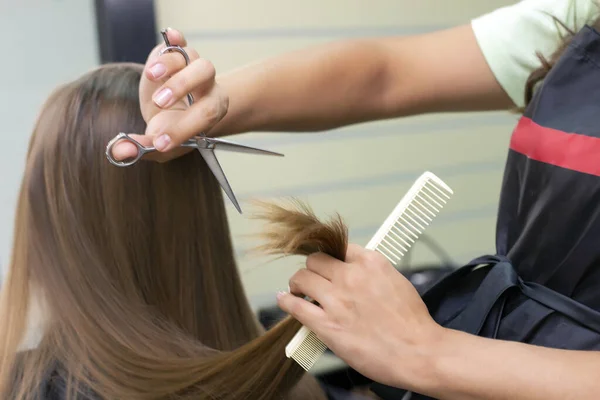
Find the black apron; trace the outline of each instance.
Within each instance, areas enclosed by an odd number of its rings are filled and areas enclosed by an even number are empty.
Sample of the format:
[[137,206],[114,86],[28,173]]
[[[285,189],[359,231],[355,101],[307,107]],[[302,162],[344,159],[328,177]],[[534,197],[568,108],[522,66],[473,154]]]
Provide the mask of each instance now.
[[[485,337],[526,343],[553,348],[580,350],[600,350],[600,33],[586,25],[577,35],[538,89],[513,133],[504,174],[496,230],[496,255],[480,257],[445,278],[424,294],[423,298],[433,318],[443,326]],[[398,399],[424,400],[430,397],[376,384],[372,390],[385,400]]]

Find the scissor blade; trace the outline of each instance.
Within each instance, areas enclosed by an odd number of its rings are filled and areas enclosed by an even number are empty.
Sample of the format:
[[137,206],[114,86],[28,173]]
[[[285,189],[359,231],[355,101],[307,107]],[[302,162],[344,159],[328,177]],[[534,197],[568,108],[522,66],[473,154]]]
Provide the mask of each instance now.
[[236,198],[220,164],[213,150],[209,149],[198,148],[198,150],[205,161],[220,184],[222,188],[225,192],[233,204],[240,214],[242,214],[242,211]]
[[222,139],[214,138],[207,138],[208,141],[214,144],[217,149],[221,150],[237,152],[246,153],[267,155],[280,156],[284,156],[283,154],[267,150],[249,146]]

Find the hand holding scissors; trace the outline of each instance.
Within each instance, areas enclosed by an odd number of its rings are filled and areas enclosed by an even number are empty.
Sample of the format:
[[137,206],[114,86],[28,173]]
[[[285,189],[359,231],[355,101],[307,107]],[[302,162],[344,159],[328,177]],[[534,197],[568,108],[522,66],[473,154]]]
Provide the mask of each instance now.
[[[224,117],[228,109],[228,97],[225,91],[216,81],[216,74],[214,66],[208,60],[201,58],[193,48],[188,47],[184,36],[177,30],[168,29],[161,32],[165,43],[156,46],[148,56],[140,82],[140,106],[144,120],[148,124],[145,132],[139,132],[130,136],[143,146],[154,147],[158,151],[144,158],[161,162],[173,159],[192,150],[179,145],[202,132],[208,133]],[[114,146],[113,153],[115,159],[134,158],[139,148],[125,140]],[[190,108],[189,95],[195,100]]]
[[[207,137],[202,133],[192,138],[187,140],[176,146],[183,149],[197,149],[236,208],[240,214],[242,211],[223,170],[220,165],[214,151],[217,147],[229,151],[268,155],[284,156],[283,154],[239,144],[226,140]],[[106,150],[106,156],[113,165],[120,167],[127,167],[134,164],[147,154],[158,151],[157,147],[143,145],[126,133],[119,133],[115,138],[108,143]],[[183,47],[171,45],[166,30],[162,30],[162,34],[166,47],[159,51],[160,56],[167,52],[179,52],[187,64],[191,61]],[[122,157],[116,158],[113,151],[116,145],[124,142],[128,142],[136,147],[135,155],[131,157]],[[194,97],[190,92],[186,96],[190,106],[194,106]]]

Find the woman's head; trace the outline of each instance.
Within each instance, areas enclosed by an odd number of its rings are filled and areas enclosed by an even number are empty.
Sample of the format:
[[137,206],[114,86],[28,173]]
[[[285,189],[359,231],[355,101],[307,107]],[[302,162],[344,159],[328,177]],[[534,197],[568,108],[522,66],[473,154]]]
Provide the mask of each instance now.
[[143,162],[127,168],[116,168],[105,159],[104,148],[118,132],[145,132],[145,123],[139,110],[138,87],[142,66],[129,64],[103,66],[56,90],[43,107],[31,138],[16,217],[12,266],[3,291],[4,321],[12,321],[2,338],[3,355],[5,362],[16,341],[22,342],[25,326],[24,311],[33,307],[30,297],[42,304],[45,332],[35,357],[58,358],[61,364],[83,363],[107,352],[132,351],[159,357],[174,354],[196,355],[206,351],[204,346],[222,350],[233,349],[259,335],[260,331],[247,303],[236,267],[221,189],[199,154],[193,152],[166,164]]
[[[248,310],[236,269],[221,189],[200,155],[194,152],[166,164],[143,162],[129,168],[116,168],[107,161],[104,150],[109,140],[119,132],[145,132],[145,123],[139,110],[138,91],[141,66],[123,64],[103,66],[60,88],[53,94],[42,111],[31,141],[23,187],[28,216],[29,267],[32,281],[45,292],[51,310],[61,310],[61,318],[78,320],[86,314],[113,314],[107,324],[127,316],[132,310],[118,310],[124,303],[143,309],[134,312],[152,314],[154,318],[165,318],[210,346],[227,349],[249,340],[249,331],[256,332],[243,317]],[[244,328],[235,331],[221,321],[240,318]],[[78,308],[63,309],[67,304],[80,304]],[[208,318],[222,312],[224,318]]]
[[[200,155],[196,151],[164,164],[143,161],[125,169],[111,165],[104,154],[107,143],[119,132],[138,133],[146,129],[139,107],[138,90],[142,66],[127,64],[103,66],[56,90],[44,105],[31,138],[16,215],[13,252],[9,273],[1,292],[0,315],[0,398],[34,399],[50,375],[71,400],[80,392],[90,390],[104,398],[148,399],[167,398],[269,399],[292,390],[292,398],[323,399],[323,392],[308,376],[296,387],[304,372],[284,355],[284,348],[300,325],[290,318],[264,335],[250,309],[236,268],[221,188]],[[28,332],[28,327],[43,327],[43,332]],[[20,346],[33,350],[15,354]],[[32,337],[36,343],[23,343]]]

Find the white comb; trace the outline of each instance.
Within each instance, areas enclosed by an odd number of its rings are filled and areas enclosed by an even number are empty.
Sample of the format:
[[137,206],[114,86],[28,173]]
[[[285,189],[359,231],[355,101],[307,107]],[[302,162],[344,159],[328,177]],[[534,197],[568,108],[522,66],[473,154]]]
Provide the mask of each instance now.
[[[398,263],[437,215],[449,199],[453,192],[443,181],[431,172],[424,172],[416,181],[390,214],[366,246],[367,249],[377,251],[383,255],[394,265]],[[287,358],[291,358],[307,371],[314,365],[327,348],[323,342],[319,340],[315,333],[303,325],[285,348]]]

